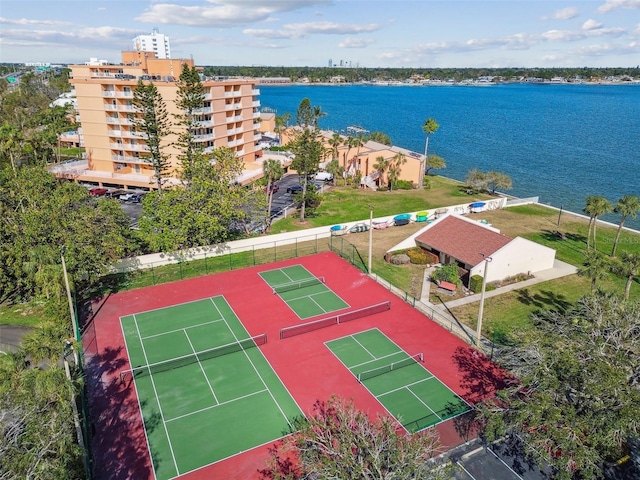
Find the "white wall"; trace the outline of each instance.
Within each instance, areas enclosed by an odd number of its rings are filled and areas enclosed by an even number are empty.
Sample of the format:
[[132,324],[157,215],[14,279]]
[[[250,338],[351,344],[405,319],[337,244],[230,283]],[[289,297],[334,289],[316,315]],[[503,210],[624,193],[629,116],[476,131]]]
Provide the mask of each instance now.
[[[555,256],[555,250],[520,237],[517,237],[492,255],[492,260],[487,269],[488,271],[487,282],[497,281],[512,276],[523,273],[530,273],[535,275],[536,272],[553,268]],[[485,262],[482,262],[471,270],[470,276],[476,275],[484,276]]]

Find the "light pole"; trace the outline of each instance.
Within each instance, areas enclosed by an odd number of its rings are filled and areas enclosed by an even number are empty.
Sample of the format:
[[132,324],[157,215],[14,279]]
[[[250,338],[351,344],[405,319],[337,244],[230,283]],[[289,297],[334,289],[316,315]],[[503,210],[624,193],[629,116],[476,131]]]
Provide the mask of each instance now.
[[74,340],[78,341],[80,340],[78,327],[74,310],[69,281],[66,266],[64,254],[66,249],[67,248],[63,246],[61,250],[61,256],[63,272],[70,313],[71,320],[73,331],[73,336]]
[[372,245],[373,223],[373,211],[374,209],[372,205],[368,205],[368,206],[370,210],[369,229],[369,238],[368,261],[368,272],[370,276],[372,272]]
[[482,284],[481,293],[480,303],[477,326],[476,333],[476,345],[479,346],[480,344],[483,314],[486,285],[488,268],[489,263],[492,261],[492,257],[481,254],[484,258],[485,265]]

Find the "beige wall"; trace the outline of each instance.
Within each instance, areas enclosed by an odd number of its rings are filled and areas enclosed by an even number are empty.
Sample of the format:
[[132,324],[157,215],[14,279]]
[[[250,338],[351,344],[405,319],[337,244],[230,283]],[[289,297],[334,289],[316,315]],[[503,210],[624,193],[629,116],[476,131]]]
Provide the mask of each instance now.
[[[123,52],[123,60],[129,61],[129,65],[73,65],[71,82],[76,91],[80,121],[83,128],[89,169],[102,172],[129,173],[136,175],[130,182],[141,182],[140,175],[153,176],[151,165],[143,158],[148,155],[144,139],[136,134],[132,121],[137,112],[133,104],[133,95],[139,76],[158,76],[161,80],[153,80],[163,98],[171,121],[179,111],[175,104],[177,96],[177,85],[174,79],[179,76],[183,62],[193,66],[193,60],[177,59],[156,59],[151,55],[139,55],[145,52]],[[256,159],[256,137],[259,125],[258,120],[259,93],[253,80],[230,80],[221,82],[205,81],[205,107],[196,140],[206,151],[218,147],[229,147],[250,166]],[[178,150],[173,146],[181,127],[172,125],[173,133],[164,140],[164,153],[169,154],[174,176],[179,165]],[[124,79],[120,75],[131,75],[136,78]],[[119,183],[127,184],[126,179]]]

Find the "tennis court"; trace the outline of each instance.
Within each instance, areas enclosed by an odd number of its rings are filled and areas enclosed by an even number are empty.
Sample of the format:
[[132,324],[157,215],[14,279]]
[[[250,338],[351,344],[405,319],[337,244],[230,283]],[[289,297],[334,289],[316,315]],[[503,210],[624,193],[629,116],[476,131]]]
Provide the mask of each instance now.
[[350,306],[325,285],[324,277],[317,277],[312,274],[303,266],[298,264],[281,268],[260,272],[260,276],[272,289],[273,294],[277,294],[301,320],[346,308]]
[[351,372],[408,431],[415,432],[432,426],[466,412],[469,408],[466,403],[423,366],[424,352],[414,352],[410,354],[403,350],[378,329],[374,328],[324,343],[331,351]]
[[178,476],[280,438],[289,427],[290,418],[303,414],[258,347],[267,341],[266,335],[250,336],[223,296],[219,296],[125,316],[120,319],[131,367],[120,372],[121,382],[136,390],[156,479],[163,480]]

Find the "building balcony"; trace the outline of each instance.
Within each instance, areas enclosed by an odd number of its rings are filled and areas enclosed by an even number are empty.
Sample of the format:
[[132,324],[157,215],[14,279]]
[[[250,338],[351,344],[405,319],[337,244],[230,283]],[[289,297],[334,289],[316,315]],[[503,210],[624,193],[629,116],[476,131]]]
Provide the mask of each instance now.
[[215,138],[213,133],[209,133],[211,134],[207,134],[195,135],[193,136],[194,140],[199,141],[205,141],[212,140]]
[[239,141],[237,140],[231,140],[233,141],[228,141],[227,144],[228,147],[231,148],[235,147],[239,145]]
[[110,147],[115,150],[141,151],[149,152],[148,146],[143,144],[131,143],[110,143]]
[[114,98],[133,98],[133,92],[131,91],[127,92],[123,91],[107,90],[103,90],[102,93],[103,97]]
[[256,108],[260,107],[260,101],[258,100],[252,102],[252,107]]
[[209,106],[210,107],[205,107],[197,109],[194,109],[193,112],[195,114],[206,114],[213,113],[213,107]]
[[204,94],[204,100],[212,100],[213,98],[212,94],[209,92],[208,92]]
[[146,158],[142,158],[126,155],[112,155],[110,160],[118,162],[133,164],[148,165],[152,165],[151,160]]
[[251,91],[251,95],[256,96],[260,95],[260,90],[258,89],[254,89]]
[[254,134],[253,140],[256,141],[260,141],[262,139],[262,135],[260,134]]
[[135,132],[128,130],[109,130],[108,134],[109,134],[110,137],[123,138],[143,138],[144,136],[145,135],[140,132]]
[[260,118],[260,112],[254,112],[252,117],[255,119]]
[[214,124],[213,120],[201,120],[203,121],[198,121],[196,122],[197,126],[202,127],[213,127],[214,125]]

